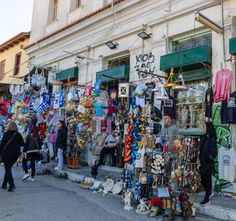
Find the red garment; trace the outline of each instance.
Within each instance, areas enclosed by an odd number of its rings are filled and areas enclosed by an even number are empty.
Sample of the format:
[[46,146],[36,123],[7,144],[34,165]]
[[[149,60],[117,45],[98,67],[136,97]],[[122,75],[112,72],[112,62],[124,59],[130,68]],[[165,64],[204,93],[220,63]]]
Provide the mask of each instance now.
[[233,77],[233,72],[227,69],[223,69],[219,71],[218,71],[216,75],[216,78],[214,90],[214,101],[217,102],[225,100],[229,101],[230,97],[230,89]]
[[11,101],[9,100],[0,100],[0,115],[4,115],[4,116],[8,115],[8,107],[11,103]]

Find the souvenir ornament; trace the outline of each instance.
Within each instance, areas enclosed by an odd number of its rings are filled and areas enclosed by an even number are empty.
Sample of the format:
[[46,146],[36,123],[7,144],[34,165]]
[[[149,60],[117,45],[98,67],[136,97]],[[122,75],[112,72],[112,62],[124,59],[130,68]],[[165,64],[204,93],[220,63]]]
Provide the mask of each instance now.
[[136,212],[136,213],[140,214],[145,215],[150,213],[148,205],[143,199],[140,199],[139,204],[137,207]]
[[111,192],[114,186],[114,181],[111,179],[107,179],[107,180],[103,185],[102,183],[103,189],[104,187],[103,193],[106,194],[109,192]]
[[87,85],[85,88],[85,96],[91,96],[92,90],[92,86],[91,85]]
[[119,95],[117,96],[125,98],[129,97],[129,83],[119,83]]
[[94,84],[94,92],[99,95],[101,92],[101,88],[100,90],[101,86],[101,81],[96,81]]
[[124,202],[125,203],[124,210],[125,210],[129,211],[133,209],[132,205],[131,207],[131,202],[133,198],[133,194],[131,190],[129,190],[125,193]]

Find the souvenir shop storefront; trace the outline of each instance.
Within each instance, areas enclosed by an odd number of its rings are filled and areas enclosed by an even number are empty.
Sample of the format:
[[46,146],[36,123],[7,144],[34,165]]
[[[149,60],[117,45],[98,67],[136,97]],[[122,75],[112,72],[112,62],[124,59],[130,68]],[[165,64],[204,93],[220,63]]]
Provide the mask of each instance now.
[[[95,162],[98,162],[107,136],[114,132],[118,143],[113,154],[106,154],[101,164],[123,168],[122,179],[118,182],[108,178],[102,187],[98,186],[90,180],[84,181],[83,185],[94,190],[124,195],[125,209],[130,210],[135,207],[137,213],[154,217],[164,212],[166,217],[172,217],[176,214],[181,214],[186,218],[196,214],[193,206],[195,193],[200,187],[199,161],[200,139],[205,132],[205,121],[211,121],[216,126],[218,139],[218,148],[224,148],[224,155],[229,153],[231,144],[223,139],[219,139],[222,134],[222,125],[233,123],[235,119],[228,119],[228,113],[232,113],[233,109],[228,104],[233,101],[234,93],[230,94],[230,86],[232,82],[232,71],[224,69],[217,71],[215,89],[213,94],[211,67],[211,49],[208,45],[170,54],[161,57],[160,70],[166,73],[167,77],[150,73],[151,79],[144,79],[134,82],[129,82],[130,74],[129,65],[123,65],[107,69],[96,73],[96,82],[78,86],[79,69],[76,67],[59,72],[55,74],[36,72],[29,77],[27,82],[14,92],[18,100],[12,107],[13,118],[22,124],[22,131],[26,131],[36,117],[40,130],[40,136],[49,145],[50,157],[54,156],[54,146],[57,122],[61,119],[65,120],[69,129],[68,138],[68,148],[66,154],[66,163],[69,168],[76,169],[84,165],[94,166]],[[217,179],[229,180],[228,174],[224,174],[221,154],[219,158],[215,159],[215,172]],[[222,94],[219,90],[222,86],[221,84],[227,84],[227,91]],[[212,103],[222,102],[222,107],[216,109]],[[53,79],[47,80],[47,75],[54,75]],[[220,81],[223,75],[225,82]],[[228,140],[231,133],[229,128]]]

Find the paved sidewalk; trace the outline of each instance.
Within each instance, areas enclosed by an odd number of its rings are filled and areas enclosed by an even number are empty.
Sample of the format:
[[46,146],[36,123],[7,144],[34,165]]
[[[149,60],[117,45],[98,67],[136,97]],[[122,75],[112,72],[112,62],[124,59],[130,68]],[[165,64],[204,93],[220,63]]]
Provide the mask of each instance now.
[[[236,200],[231,198],[225,197],[218,193],[215,193],[214,197],[211,200],[211,204],[204,207],[201,206],[200,203],[203,199],[204,198],[204,194],[205,193],[201,192],[195,195],[195,205],[197,214],[205,215],[214,218],[221,220],[230,221],[236,221]],[[85,167],[75,170],[65,168],[64,172],[67,174],[69,180],[73,181],[74,182],[82,182],[85,178],[86,177],[91,177],[91,170],[89,167]],[[103,167],[99,168],[99,173],[97,179],[97,180],[102,181],[104,181],[104,176],[109,176],[114,179],[117,180],[121,177],[122,169],[103,166]],[[45,167],[49,170],[53,173],[54,164],[49,164]]]

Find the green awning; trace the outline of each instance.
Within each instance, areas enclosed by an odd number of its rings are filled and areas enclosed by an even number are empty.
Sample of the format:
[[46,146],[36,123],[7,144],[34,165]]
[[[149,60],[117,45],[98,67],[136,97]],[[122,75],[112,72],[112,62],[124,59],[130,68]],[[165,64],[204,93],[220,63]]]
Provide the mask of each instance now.
[[229,50],[230,54],[235,55],[236,55],[236,37],[232,38],[229,40]]
[[[208,71],[204,69],[199,69],[191,71],[183,72],[183,78],[185,82],[189,81],[200,80],[206,79],[212,77],[210,71]],[[174,81],[177,82],[181,82],[181,78],[180,80],[179,75],[177,72],[174,77],[175,78]]]
[[71,78],[78,78],[78,75],[79,71],[78,67],[72,67],[74,68],[67,69],[57,73],[56,76],[56,80],[65,80]]
[[96,75],[96,81],[107,82],[122,79],[129,79],[129,75],[130,69],[129,65],[122,65],[124,66],[119,66],[108,69],[101,71],[97,72]]
[[185,50],[180,52],[169,54],[162,56],[161,55],[160,64],[160,70],[165,71],[163,72],[169,73],[172,67],[174,70],[176,72],[181,69],[185,71],[189,70],[198,69],[203,67],[203,64],[211,65],[212,63],[212,50],[210,46],[200,46],[202,47],[198,47],[191,49]]

